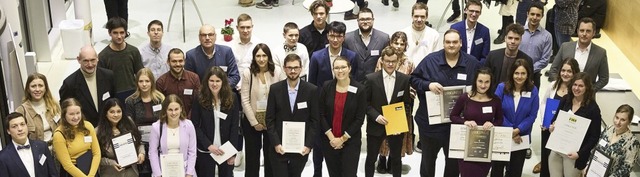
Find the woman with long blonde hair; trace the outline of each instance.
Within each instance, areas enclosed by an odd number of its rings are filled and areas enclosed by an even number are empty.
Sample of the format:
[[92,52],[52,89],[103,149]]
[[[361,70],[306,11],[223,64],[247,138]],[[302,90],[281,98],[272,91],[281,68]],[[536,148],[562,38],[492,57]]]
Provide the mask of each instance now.
[[23,103],[14,110],[24,115],[28,125],[29,139],[41,140],[46,142],[51,145],[52,136],[57,127],[58,122],[60,118],[60,107],[52,95],[46,78],[43,74],[37,73],[33,73],[28,78],[25,86]]

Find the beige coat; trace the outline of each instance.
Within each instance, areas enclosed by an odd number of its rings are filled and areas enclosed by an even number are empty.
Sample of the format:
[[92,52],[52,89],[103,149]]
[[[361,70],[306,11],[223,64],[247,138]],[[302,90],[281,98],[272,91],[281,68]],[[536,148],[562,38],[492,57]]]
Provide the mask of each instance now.
[[[44,140],[44,129],[42,120],[41,115],[37,114],[30,101],[27,101],[14,110],[24,115],[27,122],[28,129],[29,133],[28,138],[38,140]],[[57,123],[54,119],[54,117],[58,117],[59,120],[60,115],[53,115],[52,110],[47,108],[46,113],[46,120],[50,126],[53,134],[57,127]],[[46,142],[50,144],[52,142]]]
[[[243,71],[242,76],[242,84],[240,93],[241,95],[241,99],[243,111],[245,113],[246,117],[251,125],[254,126],[258,124],[258,122],[255,116],[255,111],[257,108],[257,101],[259,97],[259,91],[257,88],[259,84],[260,80],[257,76],[256,78],[248,69]],[[268,94],[270,85],[279,81],[286,79],[286,74],[280,68],[276,67],[274,71],[274,76],[268,73],[265,74],[265,78],[267,86],[267,92]],[[249,88],[253,86],[253,89]],[[249,82],[253,81],[253,83]],[[250,78],[253,77],[253,79]]]

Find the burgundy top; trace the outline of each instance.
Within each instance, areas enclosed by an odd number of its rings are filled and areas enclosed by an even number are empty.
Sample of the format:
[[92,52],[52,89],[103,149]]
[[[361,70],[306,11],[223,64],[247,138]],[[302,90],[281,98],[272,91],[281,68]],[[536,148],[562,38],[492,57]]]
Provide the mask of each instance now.
[[151,124],[157,120],[157,118],[154,118],[153,111],[154,113],[152,106],[153,106],[151,102],[143,102],[143,105],[145,109],[144,112],[144,116],[141,120],[143,124],[141,125],[144,125]]
[[332,123],[332,132],[335,137],[341,137],[343,133],[342,132],[342,122],[344,109],[347,95],[347,92],[343,93],[341,93],[336,91],[336,93],[334,101],[334,111]]
[[156,82],[157,90],[167,96],[171,94],[175,94],[182,99],[184,106],[184,113],[190,113],[193,100],[197,99],[196,94],[198,93],[200,86],[200,79],[196,73],[187,70],[183,70],[182,78],[177,78],[172,75],[170,71],[164,74],[158,78]]
[[460,96],[457,100],[451,112],[450,117],[452,123],[460,124],[464,124],[465,121],[474,120],[478,126],[482,126],[486,121],[492,122],[494,126],[501,126],[503,122],[503,116],[501,100],[498,98],[494,98],[487,102],[480,102],[472,100],[467,96],[469,95],[465,93]]

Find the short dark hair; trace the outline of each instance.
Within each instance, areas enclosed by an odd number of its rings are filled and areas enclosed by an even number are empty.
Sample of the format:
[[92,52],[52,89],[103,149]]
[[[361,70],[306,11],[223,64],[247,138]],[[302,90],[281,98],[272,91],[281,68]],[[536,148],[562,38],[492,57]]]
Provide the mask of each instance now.
[[517,23],[512,23],[514,24],[511,24],[506,27],[506,31],[505,35],[509,32],[513,32],[519,35],[520,36],[522,36],[524,33],[524,27],[521,25]]
[[330,8],[325,0],[315,0],[314,3],[313,1],[309,7],[309,12],[312,14],[314,14],[316,9],[320,7],[324,7],[325,11],[325,14],[326,12],[328,16],[329,14]]
[[108,20],[105,26],[108,30],[109,33],[113,30],[120,27],[124,28],[125,32],[129,31],[128,30],[128,24],[126,20],[120,17],[113,17]]
[[302,65],[301,58],[296,54],[290,54],[286,56],[283,63],[283,67],[286,66],[286,63],[296,61],[298,61],[301,67],[302,67]]
[[183,56],[183,58],[185,58],[184,53],[180,48],[172,48],[169,52],[167,57],[167,61],[171,60],[170,59],[171,54],[182,54]]
[[534,2],[530,5],[530,6],[527,11],[528,13],[531,9],[532,8],[536,8],[541,10],[542,12],[542,16],[544,16],[544,4],[541,2],[536,1]]
[[6,117],[4,124],[6,126],[6,130],[9,130],[10,126],[9,127],[9,122],[14,119],[22,117],[24,119],[25,123],[28,123],[26,118],[23,117],[25,116],[21,113],[17,112],[13,112],[9,114]]
[[465,9],[466,9],[471,5],[476,5],[481,7],[482,10],[482,3],[480,1],[476,0],[468,0],[467,5],[466,3]]
[[331,32],[341,34],[345,34],[346,32],[346,25],[342,22],[338,21],[334,21],[330,23],[329,23],[327,27],[328,27],[328,32]]
[[149,32],[152,25],[158,25],[163,29],[164,29],[163,27],[163,23],[161,21],[157,20],[153,20],[148,24],[147,29]]
[[427,16],[428,14],[428,7],[425,3],[419,2],[415,3],[412,7],[411,13],[412,17],[414,15],[414,11],[417,10],[423,9],[427,11]]
[[293,22],[288,22],[284,25],[283,30],[283,32],[286,33],[290,30],[293,29],[299,29],[297,24]]
[[592,18],[588,17],[583,17],[585,18],[581,18],[579,21],[578,25],[582,24],[583,23],[591,23],[592,25],[592,29],[594,32],[595,34],[596,27],[596,23]]
[[372,10],[367,7],[363,7],[365,8],[361,8],[359,12],[360,13],[368,13],[372,14],[372,18],[373,17],[373,13]]

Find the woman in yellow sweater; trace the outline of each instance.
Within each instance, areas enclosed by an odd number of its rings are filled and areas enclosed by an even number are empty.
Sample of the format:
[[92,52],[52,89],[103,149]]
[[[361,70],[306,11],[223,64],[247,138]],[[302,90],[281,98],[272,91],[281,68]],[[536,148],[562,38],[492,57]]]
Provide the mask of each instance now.
[[92,124],[85,120],[81,112],[81,107],[79,102],[73,98],[68,98],[61,103],[62,116],[64,117],[60,120],[59,125],[53,136],[53,146],[56,157],[63,168],[61,171],[61,177],[92,177],[96,174],[101,157],[99,145],[97,138],[96,133]]

